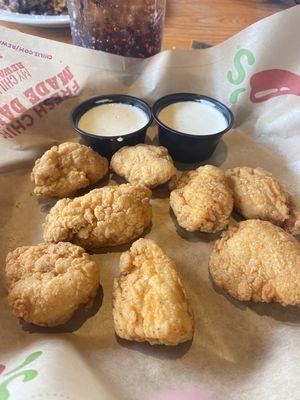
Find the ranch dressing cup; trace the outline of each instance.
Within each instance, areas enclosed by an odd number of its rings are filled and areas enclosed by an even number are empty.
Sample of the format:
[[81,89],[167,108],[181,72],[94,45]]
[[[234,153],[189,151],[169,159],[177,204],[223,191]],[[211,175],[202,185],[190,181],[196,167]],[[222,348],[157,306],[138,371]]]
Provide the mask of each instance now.
[[77,106],[72,113],[71,117],[72,127],[82,138],[84,143],[89,146],[102,155],[110,159],[115,152],[124,146],[132,146],[140,143],[144,143],[146,132],[153,120],[151,110],[147,103],[138,98],[131,96],[114,94],[112,95],[106,95],[93,98],[87,100]]
[[189,163],[196,163],[206,160],[212,155],[218,144],[222,136],[231,129],[234,119],[232,112],[222,103],[212,98],[198,94],[188,93],[176,93],[161,98],[154,103],[152,110],[153,116],[158,125],[159,139],[160,144],[168,149],[174,160]]
[[68,0],[68,6],[71,22],[71,29],[74,44],[80,46],[103,51],[129,57],[147,58],[161,51],[162,42],[166,0]]

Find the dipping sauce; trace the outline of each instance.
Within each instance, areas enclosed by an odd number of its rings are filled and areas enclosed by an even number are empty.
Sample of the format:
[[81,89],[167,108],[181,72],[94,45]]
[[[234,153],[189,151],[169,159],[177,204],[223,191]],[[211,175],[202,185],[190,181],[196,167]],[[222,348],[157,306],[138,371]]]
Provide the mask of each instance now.
[[78,123],[78,128],[85,132],[100,136],[116,136],[125,135],[137,131],[146,126],[149,121],[149,118],[145,112],[138,107],[123,103],[106,103],[92,108],[82,115]]
[[194,135],[211,135],[223,131],[228,127],[228,123],[224,115],[211,103],[208,101],[203,100],[199,101],[185,101],[173,103],[167,106],[160,111],[158,115],[158,118],[163,124],[172,129],[182,133]]

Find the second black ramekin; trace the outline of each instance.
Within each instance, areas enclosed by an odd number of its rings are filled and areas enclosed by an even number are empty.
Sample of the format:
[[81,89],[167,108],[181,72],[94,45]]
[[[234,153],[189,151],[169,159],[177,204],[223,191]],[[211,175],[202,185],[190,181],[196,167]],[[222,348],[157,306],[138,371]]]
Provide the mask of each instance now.
[[[180,162],[189,163],[196,163],[206,160],[212,155],[218,144],[222,136],[231,129],[235,118],[229,108],[217,100],[213,98],[199,94],[191,93],[174,93],[161,98],[154,103],[152,110],[153,116],[158,126],[159,140],[160,144],[168,149],[173,159]],[[159,119],[159,112],[168,105],[179,102],[190,101],[202,101],[209,102],[223,114],[227,122],[227,127],[223,131],[207,135],[195,135],[183,133],[175,130],[163,124]]]

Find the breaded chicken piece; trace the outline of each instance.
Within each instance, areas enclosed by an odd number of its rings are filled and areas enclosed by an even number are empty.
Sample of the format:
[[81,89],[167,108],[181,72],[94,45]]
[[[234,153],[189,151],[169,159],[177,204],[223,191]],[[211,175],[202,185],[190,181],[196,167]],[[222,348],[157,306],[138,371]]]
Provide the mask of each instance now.
[[175,174],[168,182],[168,187],[170,191],[181,188],[187,184],[190,180],[192,177],[197,175],[197,170],[183,171],[181,171],[177,170]]
[[300,211],[297,207],[295,203],[294,199],[291,195],[287,194],[288,196],[288,202],[287,204],[289,208],[289,219],[285,220],[282,226],[284,230],[285,230],[293,235],[300,235]]
[[277,302],[283,305],[300,305],[300,245],[294,237],[280,228],[267,221],[255,220],[248,220],[239,223],[236,227],[231,227],[215,244],[210,261],[210,272],[213,279],[216,284],[227,291],[233,297],[241,301],[270,302]]
[[20,247],[9,253],[6,260],[6,273],[8,289],[8,303],[14,315],[36,325],[52,327],[62,324],[68,321],[78,307],[87,303],[96,296],[99,285],[99,269],[82,248],[69,243],[47,244],[43,243],[38,245]]
[[293,234],[300,234],[300,213],[296,208],[293,198],[285,192],[277,180],[268,172],[260,168],[237,167],[232,169],[228,169],[225,173],[229,184],[233,192],[235,209],[244,217],[248,219],[260,219],[268,221],[285,228],[289,232]]
[[150,188],[155,187],[166,182],[175,174],[176,170],[173,161],[166,148],[161,146],[156,146],[144,144],[139,144],[135,146],[127,146],[123,147],[115,153],[111,160],[111,169],[117,174],[125,178],[129,183],[140,183],[145,185]]
[[31,180],[35,183],[34,194],[41,198],[61,198],[72,195],[78,190],[95,183],[104,177],[108,170],[108,160],[95,152],[90,148],[77,143],[66,142],[57,146],[53,146],[50,150],[46,151],[42,157],[37,160],[31,174]]
[[69,241],[80,245],[85,248],[97,248],[109,246],[114,246],[130,242],[142,234],[151,222],[152,213],[151,206],[149,202],[151,195],[151,190],[142,185],[123,184],[119,186],[108,186],[98,189],[93,190],[84,196],[78,197],[72,200],[67,198],[58,201],[47,216],[43,225],[44,231],[44,240],[47,242]]
[[193,315],[187,299],[186,292],[176,271],[175,263],[162,250],[153,240],[140,239],[131,246],[130,250],[122,254],[120,260],[121,275],[114,280],[113,295],[113,317],[116,334],[123,339],[141,342],[147,341],[151,344],[177,345],[182,342],[192,339],[194,327]]
[[193,232],[198,230],[211,233],[220,231],[228,225],[233,207],[233,199],[231,191],[228,185],[224,174],[219,168],[210,165],[206,165],[195,170],[184,173],[172,183],[176,188],[170,193],[170,205],[173,210],[178,222],[180,226],[189,231]]

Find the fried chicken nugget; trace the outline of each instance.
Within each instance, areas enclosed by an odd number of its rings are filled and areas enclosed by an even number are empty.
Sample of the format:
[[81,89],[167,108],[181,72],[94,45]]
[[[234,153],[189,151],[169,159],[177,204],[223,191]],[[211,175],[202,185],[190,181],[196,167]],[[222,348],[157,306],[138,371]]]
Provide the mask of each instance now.
[[49,242],[69,241],[86,248],[97,248],[109,246],[114,246],[130,242],[142,234],[151,222],[152,213],[151,206],[149,202],[151,195],[151,190],[142,185],[123,184],[119,186],[108,186],[98,189],[93,190],[84,196],[78,197],[72,200],[67,198],[58,201],[47,216],[43,225],[44,231],[44,241]]
[[139,144],[135,146],[126,146],[117,151],[112,158],[111,165],[112,170],[117,174],[125,178],[129,183],[140,183],[150,188],[153,188],[166,182],[175,174],[176,170],[173,161],[166,148],[161,146],[156,146],[144,144]]
[[231,191],[228,185],[224,174],[218,167],[207,165],[178,176],[171,184],[175,188],[170,195],[170,205],[173,210],[178,222],[180,226],[189,231],[193,232],[198,230],[211,233],[220,231],[228,225],[233,207],[233,199]]
[[300,305],[300,245],[294,237],[280,228],[267,221],[255,220],[246,220],[231,228],[215,244],[210,261],[210,272],[213,279],[216,284],[227,291],[231,296],[241,301],[270,302],[277,302],[283,305]]
[[169,190],[172,191],[172,190],[181,188],[187,184],[192,178],[193,177],[197,175],[197,170],[183,171],[181,171],[177,170],[173,177],[169,180],[168,185]]
[[130,250],[122,254],[120,260],[121,275],[114,280],[113,295],[113,317],[116,334],[120,337],[129,340],[141,342],[146,341],[152,344],[176,345],[182,342],[192,339],[194,327],[193,315],[182,283],[176,271],[175,264],[153,240],[140,239],[131,246]]
[[50,327],[60,325],[68,321],[78,307],[87,303],[96,296],[99,285],[99,269],[82,248],[69,243],[48,244],[44,243],[38,245],[20,247],[9,253],[6,260],[6,273],[8,289],[8,303],[14,315],[22,318],[26,321],[37,325]]
[[108,160],[95,152],[90,148],[77,143],[66,142],[57,146],[53,146],[50,150],[46,151],[42,157],[37,160],[31,174],[31,180],[35,183],[34,194],[41,198],[62,198],[66,196],[72,195],[78,190],[95,183],[105,176],[108,170]]
[[238,167],[227,170],[225,174],[229,184],[233,192],[235,209],[244,217],[248,219],[260,219],[272,222],[274,224],[282,227],[294,235],[300,234],[300,213],[296,208],[293,198],[289,194],[285,193],[278,181],[268,172],[260,168]]

